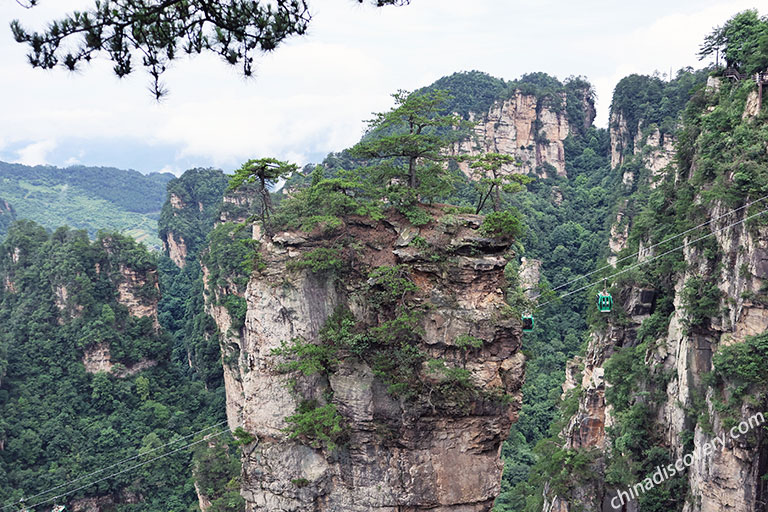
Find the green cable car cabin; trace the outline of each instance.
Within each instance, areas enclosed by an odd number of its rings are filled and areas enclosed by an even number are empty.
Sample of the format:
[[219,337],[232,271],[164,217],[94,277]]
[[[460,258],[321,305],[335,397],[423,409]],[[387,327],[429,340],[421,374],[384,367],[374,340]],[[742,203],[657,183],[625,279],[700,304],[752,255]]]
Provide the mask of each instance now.
[[522,324],[522,328],[523,332],[529,332],[533,331],[534,327],[534,319],[532,314],[523,314],[521,318]]
[[613,301],[612,296],[606,290],[597,294],[597,306],[599,311],[605,313],[611,312]]

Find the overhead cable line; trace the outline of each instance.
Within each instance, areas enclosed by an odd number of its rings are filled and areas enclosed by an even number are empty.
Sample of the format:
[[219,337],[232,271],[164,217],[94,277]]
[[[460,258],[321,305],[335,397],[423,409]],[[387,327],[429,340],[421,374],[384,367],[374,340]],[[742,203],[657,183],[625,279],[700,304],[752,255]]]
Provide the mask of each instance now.
[[[749,207],[768,198],[768,194],[749,203],[746,203],[740,207],[722,214],[694,227],[663,240],[648,247],[644,250],[651,250],[661,245],[678,238],[706,226],[711,223]],[[614,265],[610,264],[606,265],[588,273],[582,275],[552,289],[551,291],[555,291],[569,286],[579,281],[609,268],[613,268],[615,264],[617,264],[628,259],[635,257],[635,254],[631,254],[615,261]],[[539,294],[530,300],[536,300],[544,294]]]
[[599,283],[605,279],[610,279],[653,261],[659,258],[696,243],[711,236],[764,214],[768,213],[768,209],[766,209],[728,225],[713,231],[694,240],[683,244],[675,248],[655,256],[645,261],[639,262],[611,275],[583,286],[575,290],[559,295],[557,298],[551,299],[537,306],[542,307],[557,300],[562,299],[569,296],[587,289]]
[[[142,453],[137,454],[119,461],[95,471],[79,477],[75,479],[45,490],[27,498],[24,500],[31,500],[46,494],[50,493],[101,473],[141,457],[155,452],[189,438],[194,437],[205,432],[219,427],[228,422],[225,420],[216,424],[212,425],[193,433],[186,435]],[[16,503],[10,503],[0,508],[0,512],[16,505]]]
[[230,432],[230,429],[225,429],[210,435],[181,447],[148,460],[111,474],[66,492],[60,494],[26,507],[31,509],[47,503],[53,502],[61,498],[92,486],[96,484],[136,469],[189,448],[225,433]]

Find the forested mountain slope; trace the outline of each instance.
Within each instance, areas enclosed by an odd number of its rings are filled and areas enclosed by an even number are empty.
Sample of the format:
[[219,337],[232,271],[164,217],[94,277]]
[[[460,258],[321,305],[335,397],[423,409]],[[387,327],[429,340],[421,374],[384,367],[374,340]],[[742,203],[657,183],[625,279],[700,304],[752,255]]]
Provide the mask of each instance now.
[[[4,506],[127,458],[140,462],[149,459],[138,455],[215,423],[224,405],[199,382],[191,382],[171,360],[172,340],[158,324],[159,289],[155,256],[131,238],[103,232],[91,243],[86,232],[61,228],[52,233],[30,221],[21,221],[12,226],[0,250],[0,390],[0,501]],[[197,500],[191,476],[191,456],[184,450],[162,461],[85,488],[61,500],[76,509],[185,510]],[[26,501],[29,506],[78,487],[67,486]]]
[[[160,242],[157,233],[157,219],[165,198],[165,186],[174,176],[169,173],[155,173],[144,175],[136,171],[128,171],[111,168],[74,166],[64,169],[48,166],[29,166],[0,162],[0,196],[12,205],[18,218],[32,220],[51,230],[67,225],[75,229],[85,229],[93,238],[100,229],[119,231],[147,244],[151,247],[160,248]],[[2,235],[2,222],[0,218],[0,235]]]
[[[222,171],[194,168],[178,178],[105,172],[113,191],[93,181],[99,174],[82,168],[76,177],[48,168],[6,168],[0,215],[24,217],[50,200],[65,215],[71,198],[90,209],[92,233],[60,229],[51,234],[26,220],[14,225],[0,249],[0,323],[11,326],[0,338],[0,474],[10,485],[0,490],[0,501],[16,500],[132,453],[139,445],[148,449],[228,417],[231,427],[246,426],[243,454],[231,441],[205,443],[193,462],[187,454],[76,493],[69,504],[103,510],[185,510],[200,505],[211,512],[314,506],[319,510],[369,510],[397,506],[434,510],[513,511],[597,507],[609,489],[675,452],[673,440],[650,452],[653,421],[690,443],[708,433],[672,404],[649,410],[648,392],[657,400],[676,372],[681,383],[692,371],[670,358],[659,371],[638,364],[683,349],[657,341],[668,325],[692,346],[727,330],[746,315],[740,334],[756,330],[762,320],[760,227],[748,226],[739,235],[744,251],[734,253],[736,237],[687,252],[688,271],[670,258],[651,273],[631,273],[612,287],[616,301],[633,312],[600,318],[593,309],[595,286],[559,302],[549,290],[568,291],[569,281],[625,256],[758,194],[763,188],[764,115],[749,110],[753,87],[716,81],[705,92],[706,73],[683,69],[673,81],[633,75],[617,86],[609,130],[595,129],[592,88],[582,77],[561,81],[539,72],[509,82],[477,72],[453,74],[420,91],[426,95],[445,88],[451,95],[446,110],[476,123],[463,139],[444,146],[451,157],[504,153],[503,175],[529,175],[534,181],[499,193],[498,203],[478,201],[488,186],[466,161],[451,161],[429,201],[408,203],[381,182],[382,161],[361,154],[361,147],[393,135],[398,127],[370,131],[358,145],[290,177],[285,190],[268,196],[254,182],[232,193]],[[88,240],[110,217],[99,214],[101,206],[158,221],[164,255],[150,253],[127,237],[104,233]],[[548,304],[536,313],[536,329],[521,339],[518,319],[539,293]],[[674,395],[701,413],[723,408],[709,395]],[[717,282],[730,300],[724,300],[700,277],[721,273],[735,257],[739,271]],[[747,336],[746,354],[725,354],[725,369],[762,351],[760,339]],[[676,507],[684,493],[677,487],[653,500]],[[622,439],[616,460],[598,452],[614,439]],[[557,413],[564,378],[576,390]],[[690,488],[705,489],[707,475],[700,474]],[[730,384],[714,373],[713,391]],[[602,374],[617,383],[609,397]],[[733,130],[732,142],[718,146],[724,132]],[[659,419],[666,413],[675,418],[674,429]],[[738,310],[728,317],[719,314],[730,305]],[[496,457],[512,419],[511,434]],[[276,210],[264,216],[268,198]],[[670,171],[674,157],[682,170]],[[615,363],[602,364],[614,351]]]
[[[611,314],[598,314],[591,305],[590,337],[584,355],[570,362],[561,422],[557,423],[539,470],[546,503],[533,499],[526,510],[567,511],[585,510],[670,511],[766,510],[766,394],[767,266],[768,222],[765,200],[768,189],[768,119],[765,106],[759,108],[757,85],[752,79],[733,80],[717,69],[686,103],[679,130],[671,130],[642,98],[658,96],[658,85],[632,77],[617,88],[616,96],[634,90],[628,97],[614,98],[612,134],[615,170],[632,194],[619,204],[618,216],[611,230],[611,247],[618,277],[610,282],[616,304]],[[729,32],[721,48],[738,71],[768,65],[768,47],[741,44],[768,36],[768,20],[751,11],[739,14],[713,33]]]

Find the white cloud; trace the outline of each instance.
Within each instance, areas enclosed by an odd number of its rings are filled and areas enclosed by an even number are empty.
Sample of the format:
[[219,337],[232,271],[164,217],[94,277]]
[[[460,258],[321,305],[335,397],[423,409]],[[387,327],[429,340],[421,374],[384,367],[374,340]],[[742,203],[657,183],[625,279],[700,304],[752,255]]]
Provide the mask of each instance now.
[[[399,88],[416,89],[454,71],[478,69],[509,80],[529,71],[546,71],[562,78],[574,74],[584,75],[595,84],[598,94],[598,124],[605,125],[613,88],[623,76],[697,64],[695,52],[704,35],[738,11],[751,6],[744,0],[652,0],[639,4],[587,0],[578,3],[565,1],[419,0],[406,7],[377,9],[348,0],[309,0],[314,14],[308,35],[290,40],[272,53],[257,60],[255,78],[245,81],[236,70],[210,55],[176,62],[164,78],[172,93],[158,105],[147,91],[148,77],[140,70],[122,81],[117,79],[106,61],[98,61],[76,73],[33,70],[26,64],[24,48],[6,36],[0,38],[3,72],[0,76],[0,110],[0,149],[31,143],[19,152],[19,159],[39,163],[55,157],[58,165],[83,158],[64,144],[64,139],[143,141],[154,159],[141,170],[169,169],[176,174],[190,163],[235,168],[246,158],[271,155],[304,163],[312,155],[345,148],[357,141],[371,112],[385,110],[391,105],[390,93]],[[0,2],[0,19],[20,18],[27,26],[38,27],[57,15],[92,4],[92,0],[57,0],[26,11],[13,2]],[[129,166],[116,149],[114,160],[97,162],[104,165]],[[53,155],[51,141],[61,141]],[[164,162],[156,160],[168,147]]]
[[18,157],[15,163],[19,163],[32,166],[37,165],[43,165],[48,164],[47,156],[49,152],[56,148],[56,141],[48,139],[38,142],[32,143],[17,151]]
[[178,177],[179,176],[184,173],[184,169],[179,169],[178,167],[170,165],[166,165],[161,169],[156,172],[163,173],[169,173],[173,174]]
[[[645,74],[652,74],[656,71],[662,74],[675,74],[678,69],[688,66],[696,68],[704,66],[708,62],[699,62],[696,54],[703,39],[715,26],[720,25],[735,14],[746,9],[754,7],[754,3],[749,0],[731,0],[700,8],[693,7],[658,18],[651,23],[628,31],[623,35],[613,39],[603,52],[612,65],[605,73],[590,77],[597,90],[599,100],[597,124],[607,126],[610,101],[616,83],[624,77],[632,73]],[[591,43],[598,44],[597,37]]]

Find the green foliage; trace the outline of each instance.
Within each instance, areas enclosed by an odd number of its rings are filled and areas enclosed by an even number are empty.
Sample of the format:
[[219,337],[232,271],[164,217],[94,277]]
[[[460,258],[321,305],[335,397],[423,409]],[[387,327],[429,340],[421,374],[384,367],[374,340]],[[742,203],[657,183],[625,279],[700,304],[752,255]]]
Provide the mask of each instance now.
[[337,273],[341,271],[344,265],[344,261],[340,249],[323,247],[318,247],[302,254],[300,258],[288,262],[286,268],[290,270],[302,270],[307,269],[314,273]]
[[444,152],[464,134],[465,123],[455,114],[445,114],[445,105],[450,96],[447,92],[438,90],[416,93],[400,91],[392,95],[396,104],[390,111],[376,114],[373,120],[369,121],[369,132],[363,140],[350,150],[353,156],[371,161],[364,171],[368,180],[379,188],[377,194],[396,206],[407,209],[419,200],[432,200],[450,193],[452,180],[443,163],[446,159]]
[[606,389],[606,401],[612,405],[620,413],[629,409],[637,393],[637,383],[647,376],[648,369],[645,363],[645,353],[648,345],[642,344],[633,347],[626,347],[618,351],[605,362],[605,377],[612,385]]
[[[663,398],[666,388],[663,375],[651,373],[644,360],[649,344],[645,342],[633,347],[623,347],[605,362],[605,378],[612,385],[606,388],[606,402],[614,408],[615,422],[608,432],[613,440],[605,471],[605,479],[608,484],[618,486],[629,486],[652,474],[657,466],[663,467],[672,462],[672,454],[664,448],[653,427],[652,405]],[[639,498],[643,510],[658,512],[669,510],[681,510],[686,494],[686,482],[682,477],[652,489]],[[646,387],[656,389],[659,396],[650,396],[642,390]]]
[[760,18],[757,9],[751,9],[739,13],[732,17],[721,27],[716,27],[706,38],[700,49],[699,55],[701,60],[717,52],[724,57],[727,66],[748,75],[768,69],[768,17]]
[[[22,221],[12,226],[0,250],[0,282],[13,281],[15,291],[0,290],[0,322],[5,326],[0,336],[0,372],[5,369],[0,388],[0,429],[6,442],[0,461],[0,471],[4,483],[0,488],[0,502],[8,503],[74,479],[119,460],[138,455],[141,462],[166,452],[164,448],[149,455],[145,452],[181,438],[223,419],[224,395],[207,391],[202,382],[193,382],[185,377],[184,366],[172,362],[173,338],[154,328],[152,319],[130,317],[127,307],[117,302],[122,267],[150,280],[156,269],[153,257],[139,243],[118,234],[105,234],[92,243],[85,232],[62,228],[51,234],[32,222]],[[191,479],[191,453],[182,451],[128,473],[67,496],[71,500],[90,497],[141,491],[144,501],[126,508],[135,511],[184,510],[198,502]],[[88,374],[83,364],[84,352],[94,343],[106,343],[117,371],[145,358],[157,364],[136,374],[119,377],[113,373]],[[67,301],[57,304],[53,290],[60,286],[67,289]],[[18,247],[18,258],[12,257]]]
[[304,401],[299,404],[297,413],[286,418],[286,422],[293,424],[286,429],[291,439],[298,439],[317,449],[324,448],[329,451],[335,450],[345,434],[344,418],[339,414],[335,405],[331,403],[321,406],[312,401]]
[[[371,199],[375,197],[370,185],[361,180],[359,171],[338,170],[335,177],[325,179],[323,166],[316,166],[311,172],[309,184],[291,193],[289,197],[282,199],[279,208],[275,213],[274,220],[276,226],[287,229],[299,229],[310,231],[321,225],[325,231],[332,231],[341,225],[341,216],[358,215],[379,219],[382,215],[380,202]],[[293,182],[302,181],[296,177]]]
[[218,512],[242,512],[245,508],[245,502],[240,495],[240,463],[237,443],[215,438],[198,445],[194,452],[193,465],[193,474],[201,494],[209,499],[212,504],[208,510]]
[[[92,238],[101,229],[119,231],[158,249],[162,244],[157,236],[157,216],[163,204],[166,183],[174,178],[170,173],[143,175],[137,172],[108,168],[75,166],[64,169],[45,166],[28,167],[23,165],[0,162],[0,188],[4,199],[13,205],[16,217],[30,219],[53,231],[64,223],[76,229],[86,229]],[[4,215],[0,214],[0,226],[4,223]],[[4,230],[0,227],[0,239]]]
[[345,350],[360,356],[367,354],[375,341],[372,337],[366,330],[359,328],[352,313],[347,309],[339,306],[328,319],[319,333],[320,339],[323,344],[333,346],[340,350]]
[[[755,90],[755,84],[748,80],[738,83],[722,80],[719,93],[701,91],[692,99],[684,114],[685,126],[679,136],[678,157],[681,171],[691,176],[690,185],[702,190],[702,197],[711,201],[720,201],[733,208],[742,205],[747,197],[756,198],[768,194],[768,155],[765,150],[764,142],[768,136],[768,125],[760,120],[743,116],[749,94]],[[687,205],[687,212],[694,213],[695,204]],[[752,207],[747,213],[756,213],[760,208]]]
[[372,304],[376,306],[389,306],[402,304],[409,294],[417,291],[417,287],[410,278],[407,267],[403,265],[396,265],[394,266],[382,266],[374,268],[369,274],[368,286],[369,288],[368,296]]
[[271,219],[273,211],[270,190],[280,182],[298,169],[297,165],[272,158],[262,158],[257,160],[251,159],[244,163],[235,173],[230,181],[229,190],[234,191],[248,185],[255,185],[261,207],[259,213],[261,223],[267,233],[271,234],[273,230]]
[[[565,159],[568,178],[552,177],[532,182],[526,190],[507,198],[519,211],[527,228],[520,239],[526,257],[542,260],[542,284],[544,288],[560,286],[604,264],[602,257],[607,237],[612,207],[616,204],[621,176],[610,172],[610,145],[607,131],[590,128],[583,135],[575,134],[565,139]],[[519,419],[512,427],[509,438],[502,447],[502,457],[505,462],[501,494],[496,500],[494,510],[501,512],[527,510],[541,510],[542,487],[547,478],[537,463],[543,452],[533,448],[550,437],[569,417],[567,413],[558,411],[566,361],[578,353],[584,343],[588,329],[586,324],[587,306],[594,302],[593,296],[575,294],[570,300],[552,303],[536,314],[537,330],[525,336],[526,378],[523,388],[523,403]],[[559,206],[552,202],[555,196],[563,197]],[[581,101],[568,104],[583,105]],[[515,294],[508,292],[511,301]],[[556,439],[547,442],[559,443]]]
[[230,181],[229,186],[230,191],[236,190],[245,184],[258,184],[261,190],[268,190],[274,187],[280,180],[285,178],[297,170],[298,166],[272,158],[262,158],[260,159],[251,159],[244,163],[240,168],[236,170]]
[[5,236],[9,227],[16,219],[15,211],[12,206],[8,202],[1,198],[0,199],[0,240],[2,240]]
[[[203,275],[200,263],[200,255],[205,248],[214,223],[222,215],[247,216],[247,212],[232,212],[233,203],[222,203],[222,196],[228,185],[228,178],[221,171],[206,169],[192,169],[168,184],[168,199],[163,207],[158,223],[161,238],[167,240],[172,235],[177,242],[183,240],[188,253],[183,268],[179,268],[166,256],[159,259],[159,267],[161,298],[159,305],[159,320],[164,329],[174,337],[173,361],[192,378],[202,381],[208,389],[223,393],[223,373],[217,327],[212,317],[205,312]],[[171,204],[171,194],[179,199],[178,208]],[[234,255],[245,260],[246,254]],[[253,244],[244,240],[242,244]],[[243,271],[248,271],[249,263]],[[219,242],[227,241],[220,237]],[[221,262],[227,256],[222,255]]]
[[236,330],[240,330],[244,326],[247,310],[247,303],[244,297],[232,294],[228,294],[223,298],[221,302],[225,307],[231,319],[232,327]]
[[476,349],[482,347],[485,341],[469,334],[463,334],[458,337],[455,342],[455,345],[462,350],[467,351],[473,348]]
[[233,431],[233,435],[235,439],[237,444],[241,446],[250,444],[257,441],[258,439],[257,437],[249,432],[245,431],[242,427],[238,427]]
[[492,197],[493,211],[498,213],[502,208],[502,192],[513,194],[523,191],[526,185],[533,179],[523,174],[511,174],[507,168],[502,174],[502,169],[511,165],[521,165],[510,155],[495,153],[486,153],[475,157],[461,157],[460,160],[467,160],[471,162],[469,166],[473,174],[473,184],[476,189],[476,194],[478,198],[475,213],[480,213],[484,208],[488,200]]
[[746,394],[747,390],[754,386],[763,391],[768,390],[768,369],[765,363],[768,357],[768,334],[762,334],[755,336],[750,336],[743,342],[730,345],[719,348],[713,357],[713,375],[715,384],[726,385],[734,402],[741,400]]
[[494,211],[486,216],[480,229],[481,233],[491,236],[514,239],[519,238],[522,234],[524,230],[524,225],[517,211],[515,210],[504,210],[502,211]]
[[684,309],[686,315],[684,321],[687,327],[705,326],[708,321],[719,314],[720,308],[720,301],[722,293],[717,286],[712,280],[697,275],[690,278],[685,282],[681,295]]
[[[676,77],[669,81],[664,81],[658,76],[649,76],[633,74],[626,77],[619,81],[615,88],[611,106],[612,122],[617,123],[620,114],[626,122],[629,133],[629,140],[633,141],[638,132],[640,121],[645,127],[656,124],[662,133],[673,133],[676,129],[679,115],[691,97],[695,88],[700,87],[706,82],[707,70],[695,71],[690,68],[685,68],[677,71]],[[618,125],[614,125],[613,129],[618,129]]]
[[399,210],[408,220],[412,225],[418,227],[428,225],[434,218],[423,208],[416,204],[411,204],[413,205],[399,207]]
[[442,78],[425,88],[414,92],[419,93],[437,90],[445,90],[450,92],[450,96],[445,104],[445,111],[459,114],[463,119],[469,119],[470,113],[478,114],[487,112],[491,106],[498,98],[503,97],[507,90],[507,86],[504,80],[496,78],[479,71],[471,71],[467,72],[459,72]]
[[[92,7],[50,22],[43,33],[26,31],[16,19],[11,24],[14,40],[29,46],[28,61],[34,67],[50,69],[60,64],[72,72],[101,53],[114,63],[113,70],[118,77],[126,76],[134,70],[133,62],[141,62],[152,79],[151,91],[158,99],[167,93],[160,80],[161,76],[179,54],[193,55],[209,52],[219,56],[229,64],[242,66],[243,76],[252,76],[254,53],[270,53],[288,37],[306,34],[311,17],[307,1],[280,2],[276,4],[267,1],[235,0],[225,3],[212,0],[172,0],[150,5],[140,0],[129,0],[116,6],[96,1]],[[404,0],[372,0],[371,4],[379,7],[387,5],[404,5]],[[29,6],[35,6],[38,0],[29,0]]]
[[284,372],[298,371],[305,375],[312,375],[318,373],[328,373],[330,369],[338,363],[337,357],[338,347],[334,345],[330,345],[313,343],[296,336],[290,342],[283,340],[279,348],[272,349],[271,355],[276,356],[280,356],[290,359],[286,362],[280,363],[279,369]]
[[[192,169],[187,171],[180,177],[170,181],[167,186],[168,198],[162,208],[158,224],[158,230],[160,238],[167,241],[172,235],[177,242],[182,239],[187,251],[188,263],[195,260],[198,254],[204,248],[207,233],[213,228],[213,224],[218,218],[218,213],[222,202],[222,198],[228,184],[228,178],[222,171],[213,169]],[[179,202],[174,206],[171,201],[170,197]]]
[[558,444],[550,441],[537,444],[536,449],[541,470],[547,476],[553,495],[564,496],[569,496],[572,490],[581,484],[589,482],[598,476],[593,466],[598,454],[596,451],[591,451],[572,449],[562,449]]
[[261,270],[263,267],[258,250],[259,242],[251,238],[249,229],[246,225],[227,222],[217,225],[208,235],[208,249],[202,253],[201,258],[210,273],[207,286],[226,286],[228,282],[235,284],[239,290],[243,290],[251,274],[256,270]]
[[470,400],[477,395],[477,389],[471,377],[471,372],[467,369],[448,365],[443,359],[431,359],[427,361],[427,371],[438,377],[439,382],[433,386],[431,391],[439,393],[438,397],[447,404],[456,406],[461,410],[466,410],[466,407],[470,404]]

